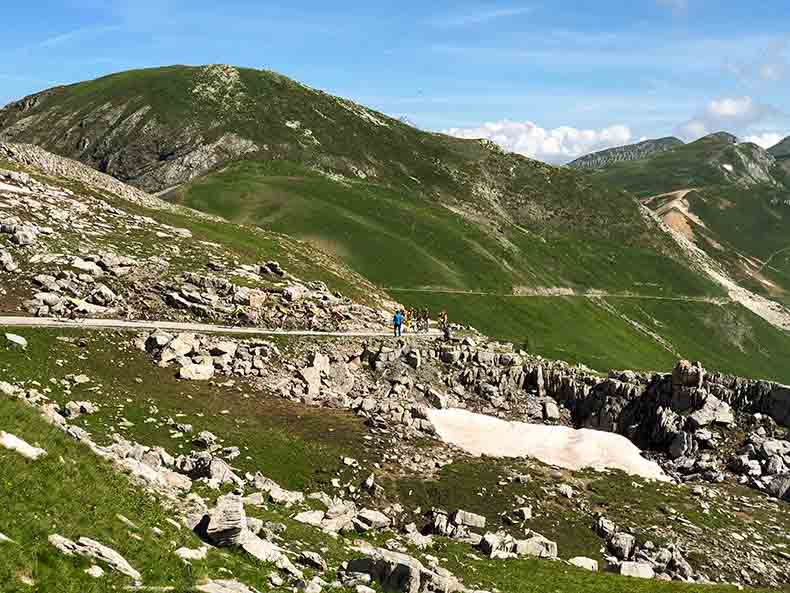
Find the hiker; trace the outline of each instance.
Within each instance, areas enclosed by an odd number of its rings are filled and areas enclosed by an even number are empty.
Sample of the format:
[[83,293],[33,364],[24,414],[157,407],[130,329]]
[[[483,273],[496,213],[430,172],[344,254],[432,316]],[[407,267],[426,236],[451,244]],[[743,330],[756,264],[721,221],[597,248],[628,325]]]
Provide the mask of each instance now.
[[396,310],[393,318],[394,334],[395,337],[402,337],[402,327],[404,319],[404,316],[401,310]]
[[430,313],[428,308],[423,308],[421,315],[421,319],[422,331],[429,332],[430,326]]
[[408,331],[409,327],[410,319],[410,309],[405,309],[403,312],[402,330],[401,333],[403,333],[403,331]]
[[451,330],[446,310],[443,310],[439,317],[439,323],[440,327],[443,332],[445,341],[451,341]]

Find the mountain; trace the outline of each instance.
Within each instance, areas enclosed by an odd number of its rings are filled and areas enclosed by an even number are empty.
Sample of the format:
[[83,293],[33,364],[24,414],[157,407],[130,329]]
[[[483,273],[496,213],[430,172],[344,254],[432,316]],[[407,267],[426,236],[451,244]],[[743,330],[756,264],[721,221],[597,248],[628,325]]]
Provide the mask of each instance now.
[[[81,162],[179,205],[305,243],[376,286],[379,292],[408,306],[448,311],[451,318],[543,354],[596,367],[666,368],[685,352],[695,352],[690,326],[676,323],[678,315],[719,327],[751,327],[755,333],[765,317],[782,327],[785,322],[749,303],[749,310],[734,302],[725,319],[721,303],[731,291],[719,277],[701,269],[683,247],[631,193],[592,172],[551,166],[503,150],[486,140],[466,140],[425,132],[350,101],[308,87],[273,72],[214,65],[199,67],[176,66],[127,72],[46,91],[18,101],[0,111],[0,139],[31,143]],[[715,350],[737,365],[728,352],[748,352],[743,372],[764,368],[741,332],[721,331]]]
[[[646,351],[655,332],[665,343],[716,364],[710,369],[684,361],[668,363],[665,372],[598,371],[545,357],[470,330],[389,336],[392,304],[380,299],[375,287],[307,244],[250,226],[240,226],[157,198],[79,163],[30,146],[0,142],[0,508],[9,509],[0,531],[0,580],[4,593],[142,590],[223,593],[297,590],[351,592],[481,591],[590,593],[735,593],[733,584],[780,589],[790,582],[786,553],[790,522],[790,415],[786,385],[713,371],[749,369],[764,379],[789,380],[787,336],[732,302],[670,302],[633,298],[619,310],[601,296],[599,341],[612,349]],[[565,348],[591,318],[563,318]],[[739,348],[728,347],[722,337],[737,332]]]
[[[4,593],[39,591],[113,593],[121,590],[244,593],[263,591],[411,592],[732,593],[749,586],[757,593],[788,588],[790,530],[790,344],[781,313],[710,265],[712,258],[659,217],[668,196],[636,198],[600,173],[550,167],[476,143],[416,134],[408,145],[436,176],[418,183],[360,179],[316,168],[320,153],[268,160],[254,153],[228,160],[159,197],[40,146],[0,141],[0,506],[0,582]],[[780,170],[751,146],[732,146],[718,135],[690,149],[701,175],[750,203],[784,186]],[[451,310],[452,329],[392,336],[392,296]],[[361,125],[349,146],[365,141],[370,150],[355,157],[386,159],[374,130]],[[429,161],[421,141],[444,147],[443,160]],[[370,277],[412,284],[411,288],[379,287]],[[487,323],[497,338],[466,326],[470,319]],[[206,145],[198,143],[186,161],[197,165]],[[715,208],[728,211],[716,193],[704,194]],[[58,105],[41,99],[55,126]],[[456,282],[447,288],[419,286],[421,282]],[[398,168],[384,160],[376,171]]]
[[613,163],[624,161],[631,161],[643,159],[659,153],[667,151],[683,145],[682,141],[674,137],[666,137],[664,138],[647,140],[634,144],[607,149],[583,156],[571,162],[567,166],[578,169],[594,169],[603,168]]
[[770,153],[789,174],[790,172],[790,136],[789,136],[774,146],[768,149],[769,155]]
[[730,133],[717,133],[662,154],[631,163],[615,163],[594,174],[594,178],[631,191],[662,216],[664,221],[724,266],[734,279],[751,289],[788,303],[790,288],[790,239],[790,179],[773,154],[782,154],[781,148],[767,151],[754,144],[740,142]]

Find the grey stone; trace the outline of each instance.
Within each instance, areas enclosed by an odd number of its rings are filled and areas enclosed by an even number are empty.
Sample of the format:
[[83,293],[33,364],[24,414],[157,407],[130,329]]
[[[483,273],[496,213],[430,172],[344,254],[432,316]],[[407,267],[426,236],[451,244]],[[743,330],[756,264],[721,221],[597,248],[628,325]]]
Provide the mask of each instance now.
[[27,340],[23,337],[16,334],[10,333],[5,333],[5,339],[9,342],[14,346],[21,347],[22,349],[26,349],[28,345]]
[[587,570],[594,572],[597,572],[599,568],[598,561],[585,557],[574,557],[568,561],[571,565]]
[[459,509],[452,516],[452,521],[457,525],[463,525],[463,526],[481,529],[485,528],[486,524],[486,519],[484,516]]
[[608,542],[607,545],[611,553],[621,560],[627,560],[631,558],[635,549],[636,541],[634,536],[626,533],[619,532],[614,534]]
[[49,537],[49,543],[66,555],[79,555],[106,563],[112,569],[131,578],[136,581],[140,581],[142,577],[140,573],[136,570],[119,554],[114,550],[94,540],[88,538],[82,537],[75,542],[59,535],[54,534]]
[[646,579],[652,579],[655,575],[653,568],[649,563],[643,562],[623,562],[620,566],[620,575]]

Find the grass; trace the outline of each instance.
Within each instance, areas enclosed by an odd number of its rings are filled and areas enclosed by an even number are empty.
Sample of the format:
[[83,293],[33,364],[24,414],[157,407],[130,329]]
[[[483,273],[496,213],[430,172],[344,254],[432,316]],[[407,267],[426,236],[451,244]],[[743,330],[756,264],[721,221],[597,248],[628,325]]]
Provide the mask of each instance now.
[[[725,305],[694,301],[607,297],[603,300],[583,297],[512,297],[424,292],[393,291],[394,295],[407,304],[420,308],[427,307],[435,314],[446,308],[452,321],[469,324],[485,334],[524,347],[530,352],[550,358],[585,364],[598,370],[621,369],[670,371],[679,357],[702,361],[706,367],[743,376],[790,382],[790,372],[784,362],[790,353],[790,341],[787,335],[739,305],[732,303]],[[669,349],[657,341],[652,334],[659,335],[669,345]]]
[[705,187],[722,184],[725,179],[724,172],[715,160],[741,167],[741,159],[733,154],[737,148],[720,137],[708,136],[699,140],[641,160],[614,163],[602,170],[592,173],[593,178],[630,191],[642,197],[651,196],[683,189]]
[[[759,532],[773,544],[785,543],[790,514],[773,506],[756,504],[745,512],[737,503],[713,503],[710,513],[704,513],[699,502],[685,487],[652,483],[617,472],[598,473],[557,471],[535,462],[484,458],[459,461],[442,469],[437,478],[401,480],[394,484],[403,500],[424,509],[438,507],[450,512],[460,508],[483,515],[487,520],[486,531],[495,531],[503,526],[517,537],[525,529],[534,530],[557,543],[560,557],[566,559],[579,555],[595,558],[603,568],[606,562],[600,550],[604,542],[593,531],[597,513],[603,514],[621,526],[635,529],[640,544],[649,539],[658,545],[674,543],[681,533],[698,570],[710,570],[711,555],[719,557],[727,553],[729,534],[744,529],[743,520],[758,526]],[[493,563],[469,552],[468,547],[439,538],[439,545],[430,553],[446,560],[445,567],[481,589],[520,592],[556,591],[566,593],[594,591],[734,591],[734,588],[704,587],[626,579],[612,575],[591,573],[555,563],[531,560],[517,560]],[[514,510],[524,504],[533,506],[533,518],[522,525],[510,525],[502,521],[501,513]],[[728,495],[757,502],[759,495],[737,486],[717,486],[719,495]],[[554,489],[561,483],[571,484],[576,493],[572,500],[557,496]],[[679,516],[705,529],[701,531],[690,530],[675,520]],[[527,485],[511,481],[507,478],[515,473],[530,475]],[[738,577],[734,569],[731,578]]]
[[[334,254],[363,276],[383,287],[426,287],[508,291],[514,286],[563,286],[582,290],[592,288],[650,293],[701,294],[716,293],[716,289],[675,260],[643,245],[594,237],[580,238],[568,233],[553,232],[537,234],[506,225],[497,230],[456,213],[414,191],[396,190],[365,182],[339,183],[292,162],[237,162],[174,192],[176,202],[244,224],[255,224],[269,230],[300,238]],[[657,286],[656,277],[667,279]]]
[[[340,457],[356,455],[362,446],[365,430],[361,420],[346,414],[291,404],[262,392],[254,385],[244,382],[224,386],[177,380],[175,370],[156,367],[148,355],[130,346],[132,335],[128,333],[98,332],[85,335],[76,343],[56,339],[65,335],[76,338],[79,332],[32,330],[13,330],[28,338],[29,348],[25,351],[0,343],[0,371],[18,381],[33,381],[52,378],[59,380],[71,373],[84,373],[92,379],[90,383],[66,390],[62,384],[53,385],[50,397],[63,405],[70,400],[90,399],[102,407],[97,414],[83,417],[77,421],[91,432],[108,438],[115,431],[150,446],[162,446],[175,455],[190,449],[189,438],[173,439],[172,430],[163,423],[168,418],[193,425],[195,433],[206,429],[221,437],[226,443],[242,447],[243,455],[233,463],[243,471],[260,471],[288,488],[309,489],[325,486],[343,467]],[[134,425],[126,429],[118,425],[125,419]],[[145,422],[152,417],[158,418],[157,422]]]
[[649,158],[636,161],[615,163],[600,171],[591,174],[592,178],[626,189],[642,197],[653,196],[683,189],[696,189],[686,196],[691,211],[704,222],[705,228],[696,227],[697,244],[725,265],[735,279],[747,287],[761,293],[776,296],[790,289],[790,261],[785,257],[776,258],[760,274],[776,286],[771,286],[752,276],[742,257],[765,261],[779,250],[789,247],[790,209],[784,202],[788,197],[790,189],[787,172],[779,165],[770,169],[771,182],[757,182],[740,183],[727,179],[722,164],[733,166],[733,174],[743,179],[749,179],[750,172],[744,163],[760,158],[756,148],[745,145],[734,146],[720,137],[708,137]]
[[[175,455],[183,450],[186,437],[178,440],[161,419],[193,424],[195,432],[208,429],[223,438],[223,444],[240,446],[242,455],[231,463],[241,471],[260,471],[289,488],[331,491],[330,478],[360,481],[383,455],[379,445],[364,438],[368,430],[349,413],[307,407],[273,398],[238,379],[234,386],[176,381],[172,370],[156,368],[149,356],[130,347],[130,334],[32,329],[14,329],[29,340],[26,352],[0,343],[0,377],[45,389],[54,401],[87,400],[100,404],[100,411],[75,421],[104,443],[114,431],[150,446],[161,445]],[[0,582],[13,583],[10,590],[28,590],[19,583],[18,575],[29,575],[44,590],[100,592],[119,589],[127,581],[114,575],[105,580],[91,580],[82,572],[88,563],[56,553],[45,540],[53,531],[68,537],[89,536],[113,547],[144,575],[145,585],[175,586],[177,591],[189,591],[200,579],[228,577],[219,568],[229,568],[237,579],[265,591],[269,568],[229,550],[212,550],[207,560],[185,568],[171,552],[181,545],[196,548],[199,542],[185,530],[176,530],[163,520],[170,514],[157,500],[144,496],[86,449],[44,423],[32,409],[6,399],[0,400],[0,426],[50,452],[43,460],[32,462],[0,450],[0,504],[11,512],[2,532],[21,544],[3,549],[8,554],[0,565]],[[716,538],[722,530],[738,528],[742,516],[730,511],[703,515],[685,490],[670,486],[635,488],[633,479],[622,474],[560,473],[536,462],[468,459],[456,454],[456,461],[430,479],[394,471],[388,466],[377,471],[377,482],[384,488],[386,502],[400,502],[408,512],[440,505],[450,511],[461,508],[486,515],[493,530],[501,523],[500,513],[518,507],[517,495],[534,505],[535,517],[528,526],[558,542],[563,559],[576,555],[598,557],[600,542],[591,529],[593,511],[602,510],[623,525],[641,526],[664,522],[668,505],[709,530],[706,536]],[[478,584],[518,593],[536,591],[695,591],[699,588],[586,573],[558,563],[530,561],[495,562],[472,559],[470,548],[440,539],[430,553],[447,560],[442,563],[471,585]],[[354,555],[343,540],[336,540],[291,520],[292,511],[271,506],[247,509],[252,516],[285,524],[288,549],[320,551],[334,568]],[[779,543],[790,524],[788,513],[750,510],[750,526],[759,522],[766,541]],[[589,502],[583,510],[574,503],[549,494],[559,482],[569,482]],[[71,373],[86,373],[92,381],[66,390],[61,380]],[[364,469],[352,476],[341,462],[341,455],[358,459]],[[115,515],[122,514],[139,526],[139,540],[132,537]],[[515,471],[533,476],[529,484],[520,484],[502,480]],[[384,533],[363,538],[379,546],[390,536]],[[278,346],[290,357],[290,340],[282,339]],[[739,489],[739,500],[755,495]],[[150,530],[155,526],[165,532],[159,537]],[[712,593],[729,589],[705,588]],[[122,418],[132,423],[122,428]]]

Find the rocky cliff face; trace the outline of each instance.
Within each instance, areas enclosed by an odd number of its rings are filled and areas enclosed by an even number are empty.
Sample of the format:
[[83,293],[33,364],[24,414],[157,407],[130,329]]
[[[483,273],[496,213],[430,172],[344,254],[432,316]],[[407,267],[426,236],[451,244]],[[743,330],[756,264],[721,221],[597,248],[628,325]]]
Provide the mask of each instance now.
[[599,169],[616,162],[640,160],[665,151],[671,150],[684,144],[676,137],[667,137],[659,139],[653,139],[630,145],[613,148],[586,155],[571,162],[568,166],[579,169]]

